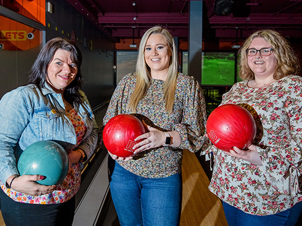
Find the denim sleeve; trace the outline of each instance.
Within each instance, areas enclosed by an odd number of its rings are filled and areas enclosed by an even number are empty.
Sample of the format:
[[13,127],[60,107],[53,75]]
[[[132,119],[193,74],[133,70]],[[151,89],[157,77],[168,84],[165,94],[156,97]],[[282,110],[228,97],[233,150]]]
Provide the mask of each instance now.
[[[92,156],[98,145],[99,139],[99,128],[96,122],[94,115],[93,115],[89,118],[91,118],[92,122],[90,125],[92,126],[92,130],[86,129],[92,132],[81,142],[81,144],[77,147],[85,151],[85,152],[87,156],[87,160]],[[86,96],[82,91],[81,93],[83,96],[84,104],[87,106],[89,106],[89,111],[92,112],[89,102]]]
[[14,150],[23,131],[28,124],[31,113],[29,110],[30,101],[25,96],[22,88],[18,88],[8,93],[3,96],[0,102],[0,118],[1,122],[0,131],[0,179],[4,184],[8,177],[14,174],[18,174],[16,163],[16,159],[15,155]]

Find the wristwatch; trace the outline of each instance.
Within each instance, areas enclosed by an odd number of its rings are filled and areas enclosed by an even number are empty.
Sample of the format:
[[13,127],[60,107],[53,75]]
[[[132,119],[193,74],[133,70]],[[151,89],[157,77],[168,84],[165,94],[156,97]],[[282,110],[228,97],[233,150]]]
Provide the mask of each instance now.
[[164,146],[170,146],[172,143],[172,139],[171,135],[167,132],[164,132],[166,137]]

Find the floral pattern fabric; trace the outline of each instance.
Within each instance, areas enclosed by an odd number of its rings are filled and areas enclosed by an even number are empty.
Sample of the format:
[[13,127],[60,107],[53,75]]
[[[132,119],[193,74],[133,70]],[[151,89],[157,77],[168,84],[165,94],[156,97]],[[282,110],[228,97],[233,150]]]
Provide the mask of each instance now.
[[226,104],[239,104],[246,107],[251,112],[255,119],[257,125],[257,134],[254,142],[256,145],[262,161],[262,166],[255,165],[243,160],[229,156],[212,145],[206,152],[212,152],[214,156],[214,166],[213,173],[209,189],[223,201],[247,213],[255,215],[267,215],[274,214],[288,209],[302,200],[302,196],[298,179],[299,179],[302,173],[302,106],[302,77],[292,75],[283,78],[264,88],[249,88],[246,81],[235,84],[229,92],[223,95],[222,101],[221,105]]
[[[78,191],[80,187],[81,179],[81,164],[73,164],[67,175],[62,183],[56,186],[56,189],[52,193],[36,196],[32,196],[24,194],[25,193],[18,192],[12,189],[9,189],[1,183],[1,188],[9,197],[15,201],[24,203],[35,204],[57,204],[65,202],[72,198]],[[67,113],[66,114],[72,123],[75,129],[75,132],[77,136],[77,144],[80,144],[84,136],[86,131],[86,127],[80,116],[76,112],[73,108],[72,110]]]
[[[181,172],[182,149],[187,149],[193,152],[198,151],[201,147],[203,143],[203,135],[205,131],[205,124],[206,116],[204,96],[198,83],[193,77],[178,74],[175,95],[175,99],[173,112],[169,115],[165,110],[165,104],[163,86],[165,81],[154,79],[150,80],[150,86],[145,96],[138,104],[137,109],[136,116],[143,119],[148,125],[159,127],[164,130],[174,130],[179,132],[181,139],[181,144],[178,148],[166,147],[159,147],[144,152],[139,156],[128,161],[123,161],[117,160],[120,165],[129,171],[137,175],[148,178],[160,178],[169,176]],[[136,78],[135,74],[127,74],[119,83],[112,97],[105,116],[103,120],[104,125],[114,116],[120,114],[132,114],[127,108],[130,96],[134,90],[136,82]]]
[[83,139],[84,136],[86,132],[86,127],[84,122],[81,118],[77,113],[74,108],[72,110],[66,113],[67,116],[72,123],[74,127],[77,139],[77,144],[80,144]]

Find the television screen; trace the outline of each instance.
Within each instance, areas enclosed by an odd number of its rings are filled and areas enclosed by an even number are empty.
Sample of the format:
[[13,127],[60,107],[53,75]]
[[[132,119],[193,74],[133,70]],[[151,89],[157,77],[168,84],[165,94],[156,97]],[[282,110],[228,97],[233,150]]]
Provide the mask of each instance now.
[[230,86],[234,84],[235,82],[235,57],[236,57],[234,52],[203,52],[202,59],[202,67],[201,84],[205,86]]

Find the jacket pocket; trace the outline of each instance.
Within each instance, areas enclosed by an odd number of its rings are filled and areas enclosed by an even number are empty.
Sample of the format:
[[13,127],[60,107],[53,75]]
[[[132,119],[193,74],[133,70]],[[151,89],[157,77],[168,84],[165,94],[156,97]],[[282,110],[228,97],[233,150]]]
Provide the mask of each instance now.
[[63,122],[63,118],[61,114],[58,110],[45,107],[44,108],[36,109],[34,113],[33,120],[32,119],[35,132],[40,139],[45,140],[56,140],[56,138],[62,136],[63,134],[64,129]]

